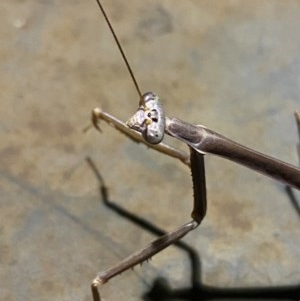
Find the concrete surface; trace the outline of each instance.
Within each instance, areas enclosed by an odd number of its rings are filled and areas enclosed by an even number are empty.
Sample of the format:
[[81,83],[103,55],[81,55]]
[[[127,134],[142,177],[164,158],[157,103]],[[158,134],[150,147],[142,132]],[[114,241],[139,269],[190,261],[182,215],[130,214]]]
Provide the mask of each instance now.
[[[12,0],[0,2],[0,78],[1,96],[0,117],[1,189],[0,300],[91,300],[90,283],[98,271],[107,268],[135,250],[144,246],[156,237],[104,205],[99,195],[97,179],[85,159],[89,155],[98,167],[108,187],[113,202],[165,230],[173,229],[189,219],[192,203],[190,172],[182,164],[131,142],[113,129],[103,124],[103,135],[91,129],[86,135],[81,131],[89,122],[91,108],[99,106],[123,120],[127,119],[137,107],[138,97],[109,31],[94,1]],[[191,122],[203,124],[239,142],[294,164],[298,164],[296,152],[297,134],[292,112],[300,108],[300,1],[198,1],[119,1],[105,1],[105,5],[143,91],[153,90],[161,95],[168,116],[175,116]],[[201,282],[214,287],[274,287],[300,284],[300,220],[281,185],[260,175],[219,158],[207,157],[208,213],[203,225],[183,240],[201,257]],[[103,287],[104,300],[140,300],[158,277],[164,277],[172,288],[189,288],[191,268],[187,253],[175,247],[170,247],[147,263],[116,278]],[[175,141],[172,145],[186,147]]]

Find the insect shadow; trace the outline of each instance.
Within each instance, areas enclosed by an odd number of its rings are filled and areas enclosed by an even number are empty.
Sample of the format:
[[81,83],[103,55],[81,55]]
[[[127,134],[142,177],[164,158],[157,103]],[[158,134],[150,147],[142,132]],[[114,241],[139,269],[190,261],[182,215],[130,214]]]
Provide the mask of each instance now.
[[[185,242],[177,241],[173,245],[186,252],[189,258],[191,270],[190,279],[191,287],[176,289],[170,287],[167,280],[163,278],[159,278],[155,279],[150,290],[142,296],[142,300],[148,301],[179,300],[197,300],[201,301],[208,300],[249,300],[282,300],[291,301],[299,300],[300,296],[300,284],[274,287],[269,286],[263,287],[254,287],[226,288],[210,286],[203,284],[201,280],[201,260],[197,251]],[[103,177],[91,158],[87,157],[86,161],[94,173],[98,180],[101,200],[103,204],[112,210],[120,216],[127,219],[145,230],[155,235],[160,236],[164,235],[166,232],[148,221],[128,211],[110,200],[107,189]],[[290,200],[294,208],[300,217],[300,207],[295,195],[290,187],[286,186],[285,189]]]

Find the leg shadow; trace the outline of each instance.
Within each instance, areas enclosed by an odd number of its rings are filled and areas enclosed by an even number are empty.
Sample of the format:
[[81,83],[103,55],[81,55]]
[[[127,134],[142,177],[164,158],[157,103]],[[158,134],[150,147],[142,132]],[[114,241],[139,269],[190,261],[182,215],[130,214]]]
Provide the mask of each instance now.
[[[175,289],[170,287],[166,279],[162,278],[157,278],[154,282],[152,288],[141,298],[146,301],[181,300],[197,300],[201,301],[208,300],[241,300],[273,300],[300,301],[300,284],[288,286],[267,287],[233,288],[225,288],[209,286],[202,284],[201,277],[201,263],[200,258],[196,250],[184,242],[179,241],[173,244],[186,252],[190,260],[191,272],[190,280],[191,286],[187,288]],[[99,182],[99,188],[101,197],[104,204],[122,217],[127,219],[142,228],[158,236],[166,235],[166,232],[146,220],[135,215],[109,200],[108,192],[101,174],[91,159],[87,157],[87,162],[95,174]],[[298,207],[294,206],[300,217],[300,209],[297,202]],[[288,188],[286,188],[288,193]]]

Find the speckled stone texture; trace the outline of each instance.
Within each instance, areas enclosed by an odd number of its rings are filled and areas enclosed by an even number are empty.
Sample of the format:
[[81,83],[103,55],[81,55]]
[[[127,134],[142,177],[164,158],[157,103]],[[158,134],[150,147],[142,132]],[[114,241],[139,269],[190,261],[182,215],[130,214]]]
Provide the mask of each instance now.
[[[0,2],[0,88],[1,94],[0,117],[0,206],[1,212],[0,233],[0,299],[8,301],[91,300],[90,283],[98,271],[106,269],[137,249],[143,247],[156,237],[103,204],[99,194],[98,180],[86,161],[87,156],[91,157],[101,173],[109,190],[110,200],[132,213],[167,231],[189,220],[192,206],[192,186],[189,170],[181,163],[134,143],[104,123],[101,134],[94,130],[83,133],[82,129],[90,123],[90,112],[97,105],[125,122],[138,105],[138,96],[109,31],[94,1],[64,0],[25,1],[11,0]],[[248,146],[296,165],[298,161],[296,147],[298,141],[293,112],[300,109],[300,1],[248,1],[226,0],[220,1],[116,0],[104,2],[143,92],[152,90],[161,96],[167,114],[197,124],[202,124]],[[286,286],[300,284],[300,219],[281,184],[223,159],[207,155],[208,214],[202,226],[182,240],[201,258],[201,270],[196,274],[203,284],[223,288]],[[174,289],[191,288],[191,263],[186,251],[171,246],[144,265],[115,278],[102,288],[104,300],[140,300],[160,276]],[[166,140],[174,145],[186,149],[179,141]]]

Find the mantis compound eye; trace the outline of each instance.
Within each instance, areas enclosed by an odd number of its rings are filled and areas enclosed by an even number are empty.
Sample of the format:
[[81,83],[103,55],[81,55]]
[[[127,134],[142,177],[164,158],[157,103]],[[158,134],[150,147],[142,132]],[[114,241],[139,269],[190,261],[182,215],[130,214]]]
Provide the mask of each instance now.
[[131,128],[140,132],[141,132],[145,140],[149,143],[153,144],[157,144],[161,142],[164,136],[165,126],[165,116],[163,108],[161,102],[160,104],[159,98],[155,93],[151,92],[147,92],[142,96],[142,100],[144,104],[140,106],[135,114],[127,121],[127,125]]

